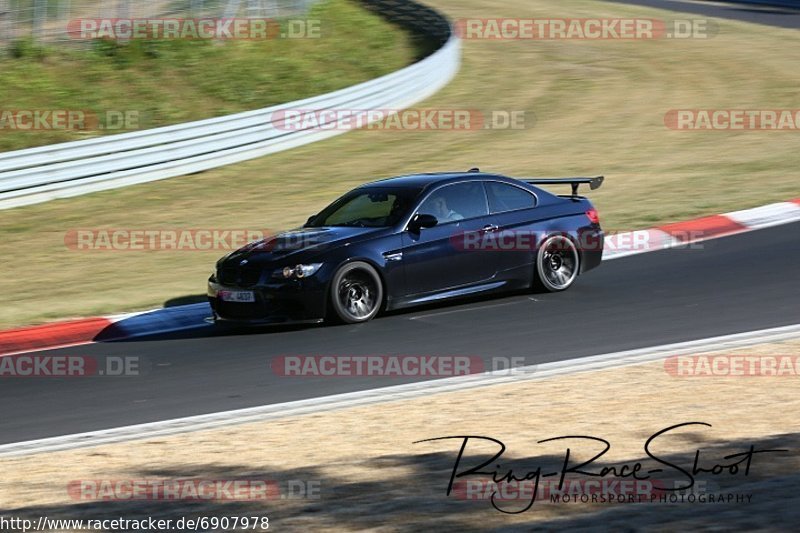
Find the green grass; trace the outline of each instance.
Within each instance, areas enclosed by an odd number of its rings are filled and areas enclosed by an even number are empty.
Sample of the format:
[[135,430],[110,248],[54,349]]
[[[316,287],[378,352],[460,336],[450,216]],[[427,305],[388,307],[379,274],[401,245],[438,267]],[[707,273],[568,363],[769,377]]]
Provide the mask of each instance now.
[[[135,111],[139,117],[137,128],[149,128],[265,107],[339,89],[394,71],[412,62],[417,53],[416,46],[405,32],[347,0],[329,0],[314,5],[306,18],[320,20],[321,38],[314,38],[216,42],[180,40],[136,41],[126,44],[98,41],[88,50],[34,46],[28,41],[16,42],[0,61],[1,109],[19,110],[72,109],[91,111],[104,118],[107,111]],[[0,128],[0,151],[74,140],[99,135],[101,131],[23,131]]]
[[[73,228],[288,228],[301,223],[347,189],[374,178],[412,172],[479,168],[518,176],[606,174],[604,188],[590,193],[607,230],[625,230],[800,197],[798,132],[680,132],[667,129],[662,121],[667,110],[682,108],[797,108],[796,92],[800,84],[800,32],[720,20],[720,35],[706,41],[586,42],[464,41],[462,70],[451,84],[418,107],[451,109],[522,110],[538,119],[522,130],[434,131],[420,132],[363,130],[290,151],[196,175],[0,212],[0,249],[5,267],[0,289],[13,304],[0,307],[0,327],[27,324],[66,317],[136,310],[159,306],[169,299],[204,293],[206,278],[220,252],[75,252],[64,247],[64,233]],[[575,0],[556,4],[545,0],[430,0],[453,17],[679,17],[674,13],[612,3]]]

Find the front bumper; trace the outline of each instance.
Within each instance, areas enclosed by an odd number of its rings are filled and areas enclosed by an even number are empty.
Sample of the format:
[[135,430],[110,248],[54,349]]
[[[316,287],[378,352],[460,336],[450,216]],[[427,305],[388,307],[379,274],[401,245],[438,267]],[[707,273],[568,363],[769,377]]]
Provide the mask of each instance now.
[[[327,292],[324,286],[312,278],[284,281],[251,287],[235,287],[222,285],[212,278],[208,283],[208,298],[216,321],[257,325],[263,324],[318,323],[323,321],[326,313]],[[253,291],[256,300],[251,303],[223,301],[219,296],[219,292],[224,290],[233,291]]]

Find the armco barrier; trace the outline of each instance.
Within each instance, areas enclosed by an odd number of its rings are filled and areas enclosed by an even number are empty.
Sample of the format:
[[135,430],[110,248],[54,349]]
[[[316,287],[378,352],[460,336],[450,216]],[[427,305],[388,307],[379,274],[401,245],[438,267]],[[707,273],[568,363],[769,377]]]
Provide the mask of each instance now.
[[401,109],[429,97],[449,82],[458,70],[460,59],[460,44],[445,18],[432,9],[408,0],[362,0],[365,6],[414,31],[425,33],[439,48],[426,58],[394,73],[331,93],[267,108],[216,118],[130,133],[9,152],[0,154],[0,209],[6,209],[198,172],[266,155],[314,142],[345,132],[346,128],[282,130],[272,124],[272,113],[290,109],[302,110],[310,115],[322,110]]

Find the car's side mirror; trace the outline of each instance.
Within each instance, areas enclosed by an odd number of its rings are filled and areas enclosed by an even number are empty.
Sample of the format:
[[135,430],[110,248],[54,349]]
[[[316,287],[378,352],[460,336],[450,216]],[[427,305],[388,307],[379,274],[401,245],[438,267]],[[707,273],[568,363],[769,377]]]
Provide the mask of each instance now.
[[408,224],[408,230],[414,233],[419,233],[422,229],[435,227],[438,223],[437,217],[427,214],[416,214]]
[[318,215],[311,215],[307,220],[306,225],[307,225],[311,224]]

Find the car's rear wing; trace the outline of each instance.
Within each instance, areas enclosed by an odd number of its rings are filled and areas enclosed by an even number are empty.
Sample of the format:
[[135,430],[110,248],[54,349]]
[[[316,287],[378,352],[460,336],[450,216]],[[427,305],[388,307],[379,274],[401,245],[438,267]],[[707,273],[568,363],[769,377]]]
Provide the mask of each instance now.
[[521,181],[535,185],[554,185],[567,184],[571,185],[572,191],[572,197],[577,196],[579,186],[582,184],[587,184],[590,186],[590,190],[595,190],[601,187],[604,181],[604,176],[598,176],[596,177],[583,177],[561,178],[521,178]]

